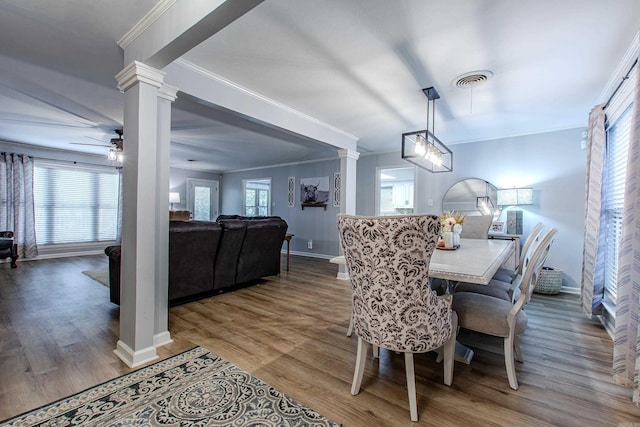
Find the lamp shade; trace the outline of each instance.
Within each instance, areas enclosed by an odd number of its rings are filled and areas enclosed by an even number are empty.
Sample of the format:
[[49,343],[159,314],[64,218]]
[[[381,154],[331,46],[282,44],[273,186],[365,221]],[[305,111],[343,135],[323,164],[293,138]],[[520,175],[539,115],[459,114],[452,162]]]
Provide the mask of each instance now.
[[180,193],[178,192],[170,192],[169,195],[169,202],[172,203],[180,203]]
[[497,205],[502,206],[533,205],[533,188],[513,188],[511,189],[497,189]]

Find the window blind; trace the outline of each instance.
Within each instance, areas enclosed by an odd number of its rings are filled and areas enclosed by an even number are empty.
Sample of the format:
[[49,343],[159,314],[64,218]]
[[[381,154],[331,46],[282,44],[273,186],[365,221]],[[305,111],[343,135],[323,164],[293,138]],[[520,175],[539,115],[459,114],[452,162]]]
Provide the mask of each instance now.
[[36,223],[36,238],[38,245],[83,243],[115,240],[117,231],[119,182],[118,172],[109,168],[40,162],[36,161],[34,165],[34,199]]
[[617,285],[618,255],[621,237],[627,162],[630,141],[632,109],[630,105],[606,131],[607,140],[603,194],[602,211],[605,236],[605,255],[604,278],[605,291],[604,306],[611,318],[615,317],[615,306],[617,295]]

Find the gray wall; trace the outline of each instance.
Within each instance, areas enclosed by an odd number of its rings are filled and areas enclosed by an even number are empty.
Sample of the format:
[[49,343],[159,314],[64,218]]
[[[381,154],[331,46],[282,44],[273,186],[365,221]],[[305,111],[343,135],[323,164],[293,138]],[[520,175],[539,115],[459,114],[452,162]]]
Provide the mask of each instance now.
[[[459,178],[476,177],[485,179],[499,188],[510,188],[514,186],[525,186],[534,188],[534,205],[518,207],[523,210],[523,241],[536,222],[543,222],[547,228],[556,227],[559,231],[545,265],[563,270],[563,285],[569,287],[578,287],[581,279],[583,235],[584,231],[586,150],[581,149],[581,135],[584,128],[575,129],[454,146],[456,174]],[[507,213],[503,212],[501,219],[505,219]]]
[[[336,220],[336,216],[340,208],[333,208],[331,196],[326,209],[316,207],[301,209],[299,187],[301,178],[329,177],[331,187],[333,174],[340,171],[340,162],[337,158],[333,160],[307,163],[232,173],[225,173],[221,182],[221,191],[222,197],[221,210],[222,214],[242,214],[242,180],[256,178],[271,178],[272,189],[271,214],[279,216],[286,220],[288,224],[288,231],[295,235],[291,241],[291,251],[302,253],[311,256],[329,257],[338,254],[338,246]],[[288,177],[295,177],[296,182],[295,191],[295,207],[288,208]],[[307,249],[307,240],[313,240],[313,249]]]
[[[584,198],[586,151],[580,148],[581,135],[584,128],[567,130],[450,146],[454,154],[454,172],[433,174],[418,168],[416,186],[416,209],[418,213],[441,214],[442,196],[450,186],[465,178],[478,178],[487,180],[499,188],[510,188],[514,186],[529,186],[534,188],[534,205],[520,207],[524,211],[522,242],[536,222],[542,221],[547,227],[557,227],[559,232],[545,265],[564,270],[564,287],[578,287],[580,282],[584,220]],[[295,234],[291,247],[292,251],[313,256],[330,257],[339,254],[335,216],[340,211],[329,204],[327,211],[317,208],[300,210],[298,186],[301,178],[321,176],[333,177],[333,173],[339,171],[339,159],[327,161],[224,174],[221,181],[222,213],[242,213],[242,178],[272,178],[272,214],[283,217],[288,223],[290,232]],[[356,212],[360,215],[375,215],[376,171],[378,167],[406,166],[411,165],[400,159],[399,152],[374,155],[362,155],[357,163],[357,185]],[[296,177],[296,207],[287,208],[287,179],[290,175]],[[308,250],[306,242],[313,239],[313,250]]]

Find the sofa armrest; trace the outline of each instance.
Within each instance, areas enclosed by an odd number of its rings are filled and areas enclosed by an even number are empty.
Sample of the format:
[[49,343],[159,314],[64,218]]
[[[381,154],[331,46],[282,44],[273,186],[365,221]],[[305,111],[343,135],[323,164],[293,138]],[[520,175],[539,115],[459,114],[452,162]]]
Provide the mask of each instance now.
[[112,246],[105,248],[104,252],[109,257],[109,278],[110,300],[111,302],[120,305],[120,282],[121,246]]

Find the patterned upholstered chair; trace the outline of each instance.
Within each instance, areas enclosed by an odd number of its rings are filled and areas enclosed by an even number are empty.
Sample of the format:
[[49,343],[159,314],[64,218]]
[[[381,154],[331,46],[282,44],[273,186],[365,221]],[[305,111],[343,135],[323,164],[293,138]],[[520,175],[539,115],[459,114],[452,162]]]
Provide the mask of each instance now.
[[533,253],[528,264],[525,268],[522,280],[520,297],[514,303],[497,298],[473,292],[456,292],[453,299],[453,308],[458,315],[460,327],[485,334],[504,338],[504,351],[505,363],[509,385],[514,390],[518,389],[514,360],[514,350],[516,359],[522,363],[523,359],[519,344],[519,336],[526,330],[527,322],[527,316],[522,307],[529,302],[546,258],[557,233],[556,229],[552,227],[543,237]]
[[17,245],[14,241],[14,233],[11,231],[0,231],[0,259],[11,258],[11,267],[16,269],[17,265],[16,262],[18,258]]
[[437,242],[440,224],[439,217],[432,215],[422,215],[371,217],[350,216],[340,214],[338,218],[338,229],[352,288],[352,315],[354,330],[358,337],[357,356],[351,392],[354,396],[359,393],[364,371],[366,356],[369,345],[404,353],[411,421],[418,421],[415,384],[413,354],[427,352],[444,347],[444,382],[447,386],[452,384],[457,322],[456,314],[451,310],[451,296],[438,297],[429,287],[428,271],[430,259]]
[[499,269],[487,285],[463,282],[459,283],[455,288],[455,292],[474,292],[499,298],[513,302],[518,299],[520,292],[520,286],[524,269],[528,263],[534,250],[540,241],[544,225],[539,223],[534,226],[524,244],[517,269],[514,271],[503,269]]

